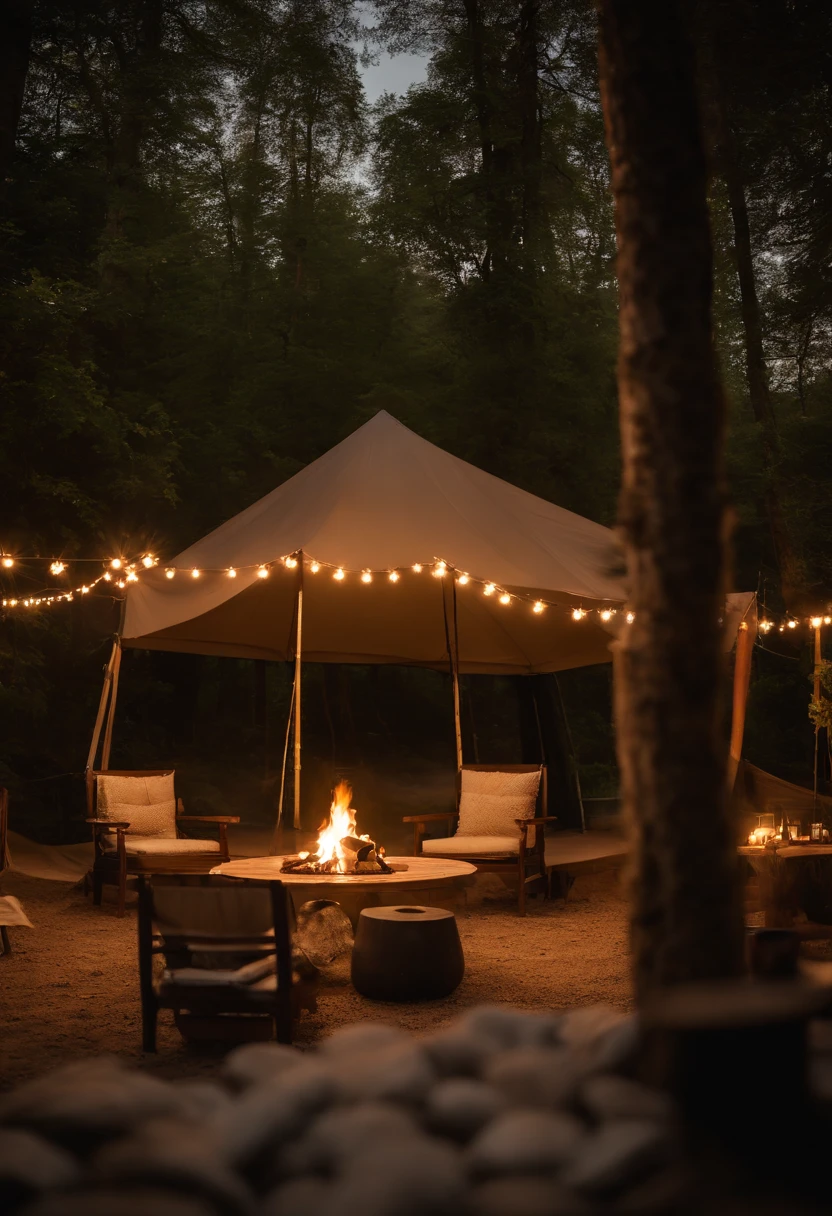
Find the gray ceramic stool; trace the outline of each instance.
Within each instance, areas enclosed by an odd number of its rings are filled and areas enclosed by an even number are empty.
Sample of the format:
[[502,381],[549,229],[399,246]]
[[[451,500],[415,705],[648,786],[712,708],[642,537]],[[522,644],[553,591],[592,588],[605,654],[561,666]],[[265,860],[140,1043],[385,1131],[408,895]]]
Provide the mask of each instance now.
[[452,911],[428,906],[396,906],[363,909],[360,914],[352,959],[352,983],[359,993],[371,999],[407,1002],[444,997],[454,991],[464,976],[464,958],[455,917]]

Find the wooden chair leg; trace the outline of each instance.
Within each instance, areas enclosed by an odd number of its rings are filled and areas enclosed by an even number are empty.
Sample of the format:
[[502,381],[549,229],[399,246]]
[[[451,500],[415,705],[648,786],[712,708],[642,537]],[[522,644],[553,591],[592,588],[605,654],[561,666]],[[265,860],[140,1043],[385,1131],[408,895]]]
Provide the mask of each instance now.
[[3,925],[0,928],[0,941],[2,941],[3,951],[3,956],[9,955],[12,951],[7,926]]

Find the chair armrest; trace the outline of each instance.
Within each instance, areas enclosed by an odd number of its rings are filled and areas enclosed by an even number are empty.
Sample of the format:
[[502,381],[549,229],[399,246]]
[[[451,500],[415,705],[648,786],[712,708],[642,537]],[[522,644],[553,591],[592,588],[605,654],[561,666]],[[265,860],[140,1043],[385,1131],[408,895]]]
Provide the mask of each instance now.
[[402,823],[423,823],[454,819],[459,813],[455,810],[450,812],[422,814],[413,816],[407,816],[402,818]]
[[130,826],[130,822],[114,821],[108,819],[94,818],[89,818],[85,821],[95,827],[105,828],[109,830],[127,830]]
[[519,827],[530,826],[551,822],[556,822],[559,818],[556,816],[543,816],[526,819],[516,819],[515,822]]
[[177,822],[181,823],[196,822],[226,824],[235,824],[240,822],[240,816],[213,816],[191,815],[177,815]]

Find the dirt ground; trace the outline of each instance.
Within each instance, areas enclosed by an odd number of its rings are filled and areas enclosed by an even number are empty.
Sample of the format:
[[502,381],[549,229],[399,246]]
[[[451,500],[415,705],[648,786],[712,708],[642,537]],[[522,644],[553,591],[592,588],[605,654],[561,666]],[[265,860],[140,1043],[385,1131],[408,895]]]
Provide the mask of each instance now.
[[[35,928],[10,930],[13,954],[0,958],[0,1086],[6,1088],[72,1060],[107,1052],[168,1077],[185,1077],[214,1070],[218,1052],[185,1046],[166,1011],[160,1015],[157,1056],[141,1054],[135,911],[131,908],[123,920],[116,919],[110,891],[99,909],[74,884],[30,878],[6,872],[3,892],[19,897]],[[501,1002],[528,1009],[554,1010],[600,1002],[628,1010],[631,996],[626,937],[626,906],[616,873],[578,877],[567,901],[531,900],[526,919],[518,919],[510,894],[494,902],[473,902],[457,916],[467,965],[464,981],[450,999],[408,1006],[373,1002],[359,996],[350,985],[348,964],[335,965],[322,979],[316,1015],[304,1013],[295,1031],[300,1047],[311,1045],[339,1026],[364,1019],[392,1022],[417,1033],[436,1029],[473,1004]]]

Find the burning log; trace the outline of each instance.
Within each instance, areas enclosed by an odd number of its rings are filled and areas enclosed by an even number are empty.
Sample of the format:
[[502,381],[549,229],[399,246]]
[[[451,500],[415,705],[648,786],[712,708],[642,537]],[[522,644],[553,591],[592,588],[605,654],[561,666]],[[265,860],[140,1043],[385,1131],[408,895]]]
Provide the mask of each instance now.
[[356,831],[356,812],[350,805],[353,789],[345,782],[341,782],[335,790],[329,818],[322,826],[318,836],[316,853],[302,852],[284,858],[281,869],[283,873],[309,874],[390,874],[394,872],[384,858],[384,851],[365,835],[359,836]]

